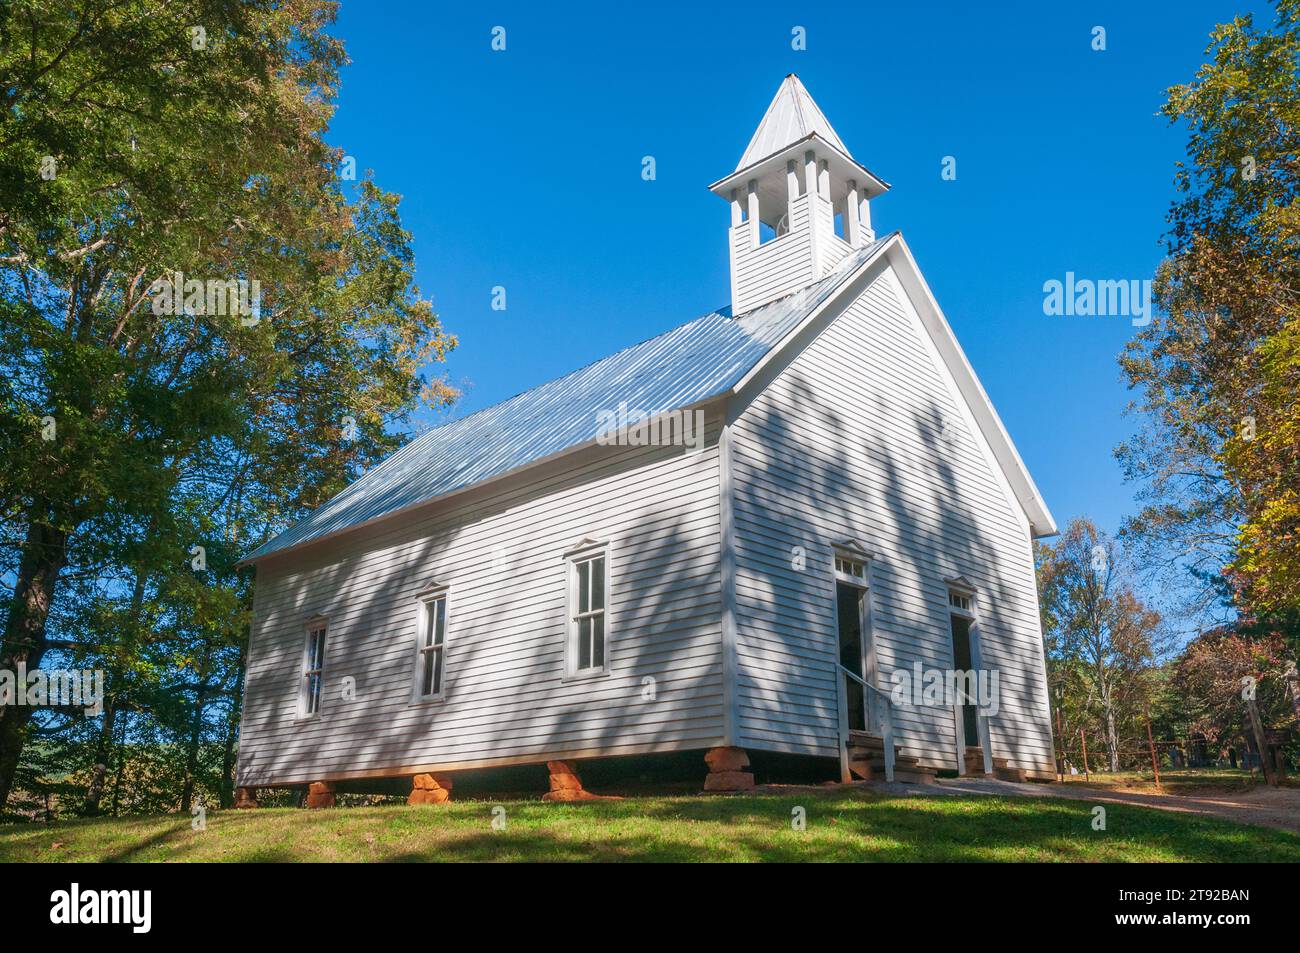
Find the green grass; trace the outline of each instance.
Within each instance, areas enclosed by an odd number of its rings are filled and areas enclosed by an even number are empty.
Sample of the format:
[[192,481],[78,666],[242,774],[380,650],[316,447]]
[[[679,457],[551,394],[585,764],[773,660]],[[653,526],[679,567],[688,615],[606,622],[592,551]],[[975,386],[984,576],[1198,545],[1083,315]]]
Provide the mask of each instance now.
[[[1067,785],[1104,789],[1187,795],[1217,792],[1232,792],[1246,790],[1264,783],[1262,776],[1257,770],[1252,778],[1250,770],[1225,768],[1161,769],[1159,789],[1154,782],[1154,775],[1150,769],[1123,771],[1115,773],[1093,773],[1089,781],[1085,781],[1083,775],[1068,777]],[[1283,786],[1296,787],[1296,778],[1284,778]]]
[[[1286,832],[1116,804],[1106,805],[1107,831],[1092,831],[1091,803],[1051,799],[890,795],[856,790],[738,797],[658,797],[572,804],[504,801],[506,829],[492,829],[494,801],[474,801],[422,807],[392,806],[323,810],[267,809],[209,814],[206,831],[192,831],[189,819],[175,816],[78,821],[0,828],[0,861],[659,861],[1300,861],[1300,836]],[[792,830],[792,808],[806,808],[806,831]]]

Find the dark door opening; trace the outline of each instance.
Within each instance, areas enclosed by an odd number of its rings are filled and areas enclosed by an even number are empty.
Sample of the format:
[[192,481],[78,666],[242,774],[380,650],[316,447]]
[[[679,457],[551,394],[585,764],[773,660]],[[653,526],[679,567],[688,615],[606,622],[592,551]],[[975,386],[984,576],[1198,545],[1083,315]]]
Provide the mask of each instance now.
[[[860,678],[864,672],[864,653],[862,624],[866,589],[837,581],[836,591],[840,664]],[[865,731],[867,727],[864,704],[866,691],[858,682],[839,673],[846,687],[850,730]]]
[[[951,634],[955,669],[963,673],[971,671],[973,667],[970,635],[971,619],[953,613],[951,617]],[[964,678],[960,681],[964,698],[959,700],[964,736],[964,744],[972,748],[980,745],[978,730],[976,700],[965,695],[965,686],[968,682]]]

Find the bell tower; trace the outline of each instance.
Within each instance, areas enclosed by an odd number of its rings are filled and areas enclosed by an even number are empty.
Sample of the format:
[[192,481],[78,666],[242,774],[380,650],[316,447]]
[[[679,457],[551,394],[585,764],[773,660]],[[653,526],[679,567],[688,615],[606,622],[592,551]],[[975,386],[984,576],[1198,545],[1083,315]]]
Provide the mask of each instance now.
[[731,225],[729,234],[732,315],[737,315],[795,292],[831,273],[848,254],[874,240],[868,202],[890,188],[853,158],[796,75],[785,77],[733,173],[710,186],[710,190],[731,203]]

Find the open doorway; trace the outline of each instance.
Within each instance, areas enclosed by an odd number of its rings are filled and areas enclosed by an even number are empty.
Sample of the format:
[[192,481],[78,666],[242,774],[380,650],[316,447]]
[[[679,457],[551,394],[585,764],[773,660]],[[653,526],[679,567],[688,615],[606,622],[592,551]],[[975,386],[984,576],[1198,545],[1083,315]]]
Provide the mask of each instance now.
[[973,591],[961,580],[960,588],[950,583],[948,598],[951,642],[954,674],[958,675],[952,682],[958,692],[953,705],[956,741],[956,761],[959,774],[987,772],[990,753],[983,750],[986,739],[982,737],[977,678],[981,663],[978,631],[975,626],[976,621]]
[[[863,630],[864,605],[866,590],[848,583],[837,581],[836,588],[840,664],[853,673],[862,675],[864,671]],[[845,677],[850,730],[867,731],[865,711],[865,691],[862,685],[851,679]]]
[[[861,679],[869,680],[868,582],[866,561],[836,552],[834,560],[838,648],[840,665]],[[869,727],[865,691],[861,683],[841,673],[840,678],[846,694],[848,713],[848,726],[851,731],[868,731]]]
[[[950,616],[952,644],[955,670],[964,673],[974,670],[971,642],[971,618],[951,612]],[[968,683],[964,678],[957,682],[962,688],[961,697],[957,700],[958,724],[961,730],[961,735],[958,740],[959,751],[968,746],[973,747],[980,745],[978,726],[976,699],[971,697],[966,690]]]

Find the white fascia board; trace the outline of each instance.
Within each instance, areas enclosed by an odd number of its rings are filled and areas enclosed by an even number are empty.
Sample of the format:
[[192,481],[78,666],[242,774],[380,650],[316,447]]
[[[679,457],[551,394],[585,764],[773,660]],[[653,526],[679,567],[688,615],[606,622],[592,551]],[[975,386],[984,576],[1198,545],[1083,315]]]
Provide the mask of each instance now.
[[856,160],[814,132],[751,164],[735,171],[708,186],[710,191],[725,199],[732,189],[742,189],[749,179],[784,170],[788,160],[794,158],[801,162],[806,149],[821,150],[821,156],[833,164],[831,170],[834,175],[840,178],[853,178],[859,180],[860,187],[866,190],[869,198],[879,197],[891,188],[890,184],[881,179]]

